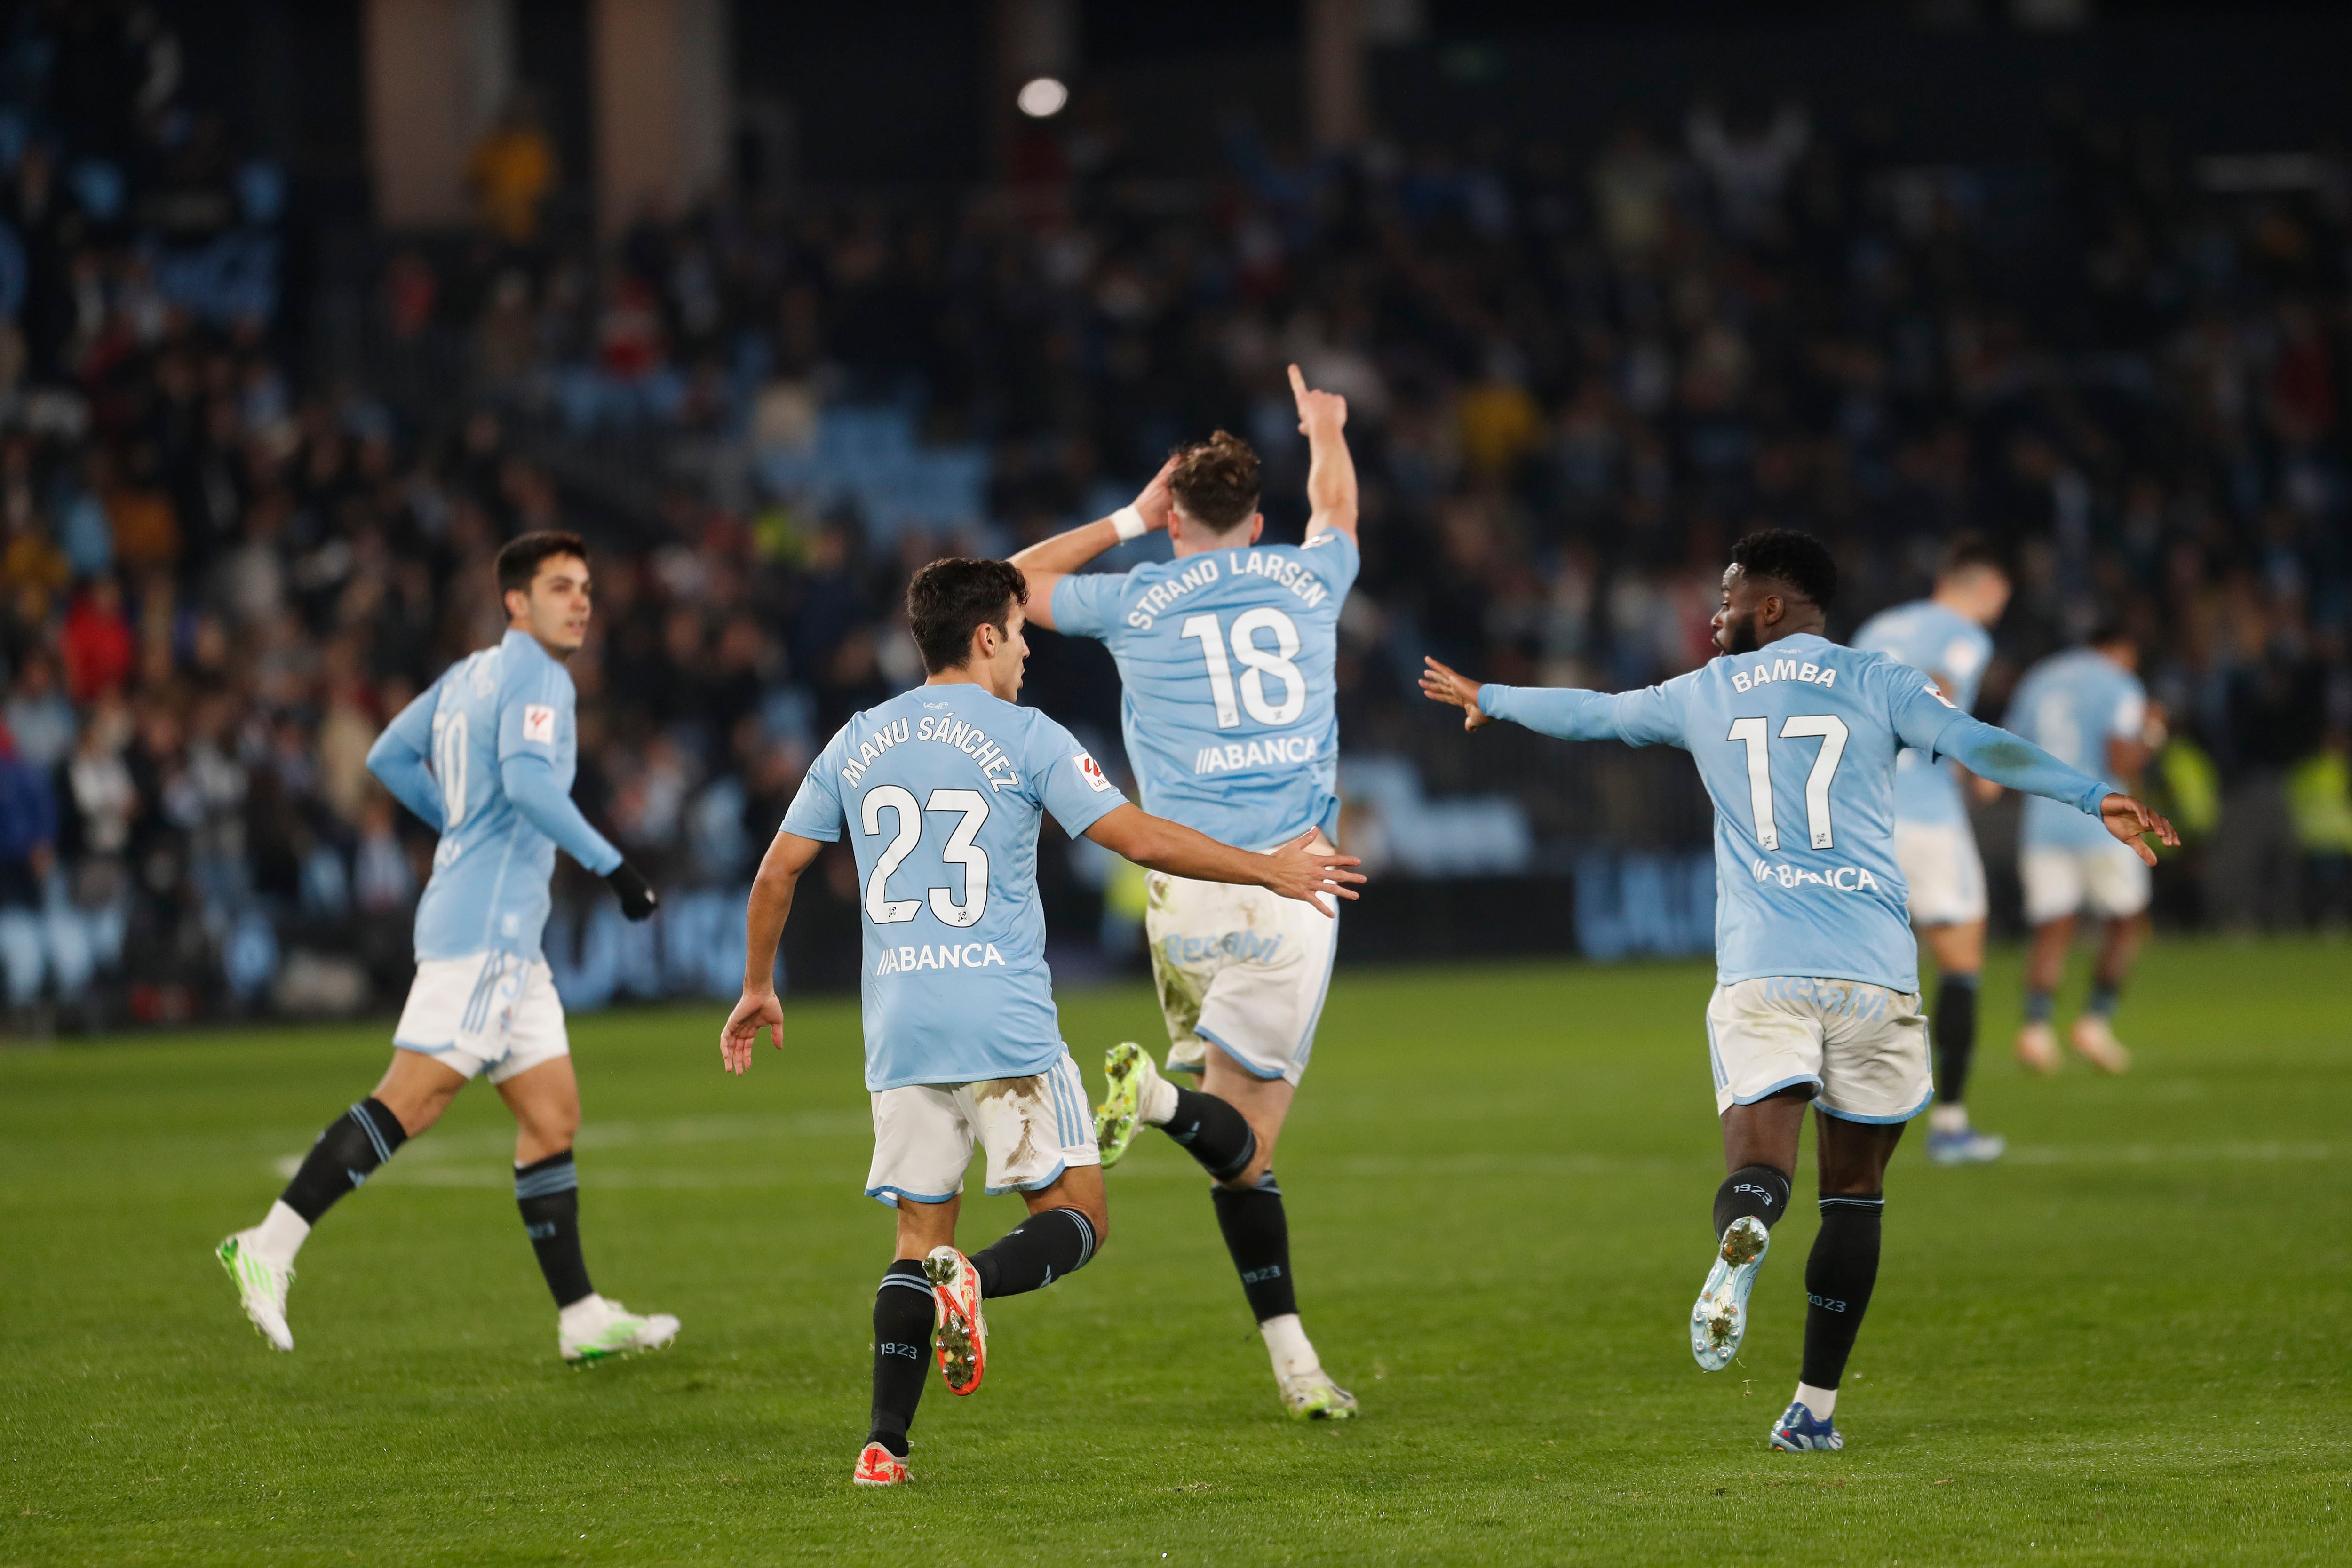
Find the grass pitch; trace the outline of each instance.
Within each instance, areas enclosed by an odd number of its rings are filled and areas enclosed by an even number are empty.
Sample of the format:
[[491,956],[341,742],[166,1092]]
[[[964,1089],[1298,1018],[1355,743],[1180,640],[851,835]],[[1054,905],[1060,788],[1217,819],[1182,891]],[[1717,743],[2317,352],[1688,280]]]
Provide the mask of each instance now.
[[[382,1026],[220,1034],[0,1054],[0,1563],[1031,1562],[2184,1563],[2340,1562],[2352,1545],[2352,1360],[2346,1352],[2352,1165],[2352,952],[2338,945],[2167,945],[2146,959],[2121,1020],[2140,1064],[2129,1078],[2026,1080],[2005,1052],[2017,1008],[2013,954],[1989,976],[1977,1117],[2014,1146],[1998,1168],[1938,1171],[1909,1142],[1890,1173],[1885,1268],[1838,1413],[1844,1454],[1776,1456],[1763,1436],[1796,1380],[1811,1204],[1782,1226],[1739,1363],[1712,1377],[1694,1369],[1684,1335],[1721,1166],[1698,1022],[1709,979],[1698,965],[1343,972],[1280,1160],[1307,1325],[1364,1417],[1335,1427],[1285,1421],[1194,1167],[1151,1134],[1110,1178],[1114,1237],[1083,1277],[996,1308],[988,1384],[969,1401],[930,1386],[914,1431],[916,1486],[875,1495],[847,1479],[865,1427],[871,1294],[888,1254],[889,1216],[859,1194],[869,1144],[853,1005],[791,1006],[791,1050],[724,1080],[710,1009],[582,1019],[583,1225],[600,1289],[686,1321],[672,1351],[577,1372],[557,1363],[553,1316],[511,1205],[505,1112],[479,1088],[319,1227],[291,1300],[299,1352],[274,1355],[242,1321],[209,1247],[258,1215],[319,1127],[373,1084],[387,1053]],[[1093,1079],[1108,1042],[1155,1038],[1156,1015],[1141,987],[1066,997],[1064,1027]],[[968,1247],[1013,1223],[1012,1200],[972,1200],[963,1218]]]

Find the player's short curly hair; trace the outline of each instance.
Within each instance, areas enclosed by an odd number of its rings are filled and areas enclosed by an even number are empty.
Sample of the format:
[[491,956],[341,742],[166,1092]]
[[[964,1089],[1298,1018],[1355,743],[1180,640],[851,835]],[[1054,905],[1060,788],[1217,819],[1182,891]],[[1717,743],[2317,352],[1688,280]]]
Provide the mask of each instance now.
[[2001,551],[1987,535],[1972,531],[1964,531],[1950,537],[1942,551],[1937,572],[1939,580],[1979,571],[1990,571],[2007,576],[2008,567]]
[[926,669],[933,674],[968,663],[973,632],[984,624],[1007,631],[1011,609],[1028,601],[1028,584],[1022,570],[1005,561],[949,558],[933,562],[916,574],[908,589],[907,605],[911,630]]
[[1260,491],[1260,459],[1246,441],[1220,428],[1206,441],[1179,450],[1180,461],[1170,480],[1172,496],[1186,517],[1219,532],[1235,528],[1257,512]]
[[1731,550],[1731,563],[1741,568],[1748,576],[1771,579],[1791,590],[1815,606],[1826,610],[1835,599],[1839,579],[1838,567],[1830,550],[1811,535],[1790,529],[1768,528],[1752,531],[1738,541]]
[[496,555],[495,568],[501,595],[509,592],[528,592],[543,562],[558,556],[573,556],[586,563],[587,550],[582,536],[566,531],[541,530],[524,533],[505,544]]

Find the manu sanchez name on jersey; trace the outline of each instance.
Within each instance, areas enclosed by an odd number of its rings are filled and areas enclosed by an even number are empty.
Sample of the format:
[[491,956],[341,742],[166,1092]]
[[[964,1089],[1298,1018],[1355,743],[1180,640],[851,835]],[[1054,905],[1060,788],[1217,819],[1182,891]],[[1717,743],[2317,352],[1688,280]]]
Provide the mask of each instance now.
[[1122,736],[1146,808],[1227,842],[1251,848],[1272,847],[1312,826],[1336,831],[1338,741],[1336,677],[1338,616],[1360,564],[1356,543],[1343,532],[1328,530],[1299,546],[1259,545],[1215,551],[1118,573],[1066,576],[1055,586],[1050,612],[1058,630],[1104,641],[1118,664],[1122,682]]
[[1048,810],[1073,838],[1125,801],[1070,732],[1039,711],[1003,701],[973,683],[921,686],[856,715],[825,745],[784,817],[782,830],[814,840],[837,841],[846,827],[858,868],[864,955],[861,983],[868,1089],[1025,1077],[1049,1068],[1065,1055],[1045,953],[1045,924],[1035,880],[1040,816]]

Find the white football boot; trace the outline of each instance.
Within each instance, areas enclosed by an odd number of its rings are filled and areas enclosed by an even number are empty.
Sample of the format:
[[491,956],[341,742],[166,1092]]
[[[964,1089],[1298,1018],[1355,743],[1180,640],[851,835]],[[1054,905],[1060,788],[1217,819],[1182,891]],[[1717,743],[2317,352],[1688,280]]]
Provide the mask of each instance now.
[[1354,1418],[1359,1409],[1358,1400],[1351,1393],[1339,1387],[1319,1366],[1303,1373],[1276,1373],[1282,1403],[1294,1420],[1336,1420]]
[[237,1289],[242,1308],[258,1332],[274,1349],[290,1352],[295,1345],[286,1314],[293,1268],[271,1264],[253,1253],[251,1239],[257,1231],[248,1229],[226,1237],[215,1250],[217,1258]]
[[593,1295],[559,1313],[559,1347],[563,1361],[581,1363],[665,1347],[674,1340],[681,1325],[677,1316],[662,1313],[641,1315],[630,1313],[618,1302]]

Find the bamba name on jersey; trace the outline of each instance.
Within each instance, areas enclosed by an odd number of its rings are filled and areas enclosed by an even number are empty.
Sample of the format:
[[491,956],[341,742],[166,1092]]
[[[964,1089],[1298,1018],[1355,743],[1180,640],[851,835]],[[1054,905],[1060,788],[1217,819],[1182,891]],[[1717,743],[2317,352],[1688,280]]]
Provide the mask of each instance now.
[[1763,684],[1792,680],[1813,684],[1828,689],[1835,687],[1837,669],[1814,663],[1779,658],[1768,663],[1759,663],[1749,670],[1733,672],[1732,682],[1736,690],[1745,692]]

